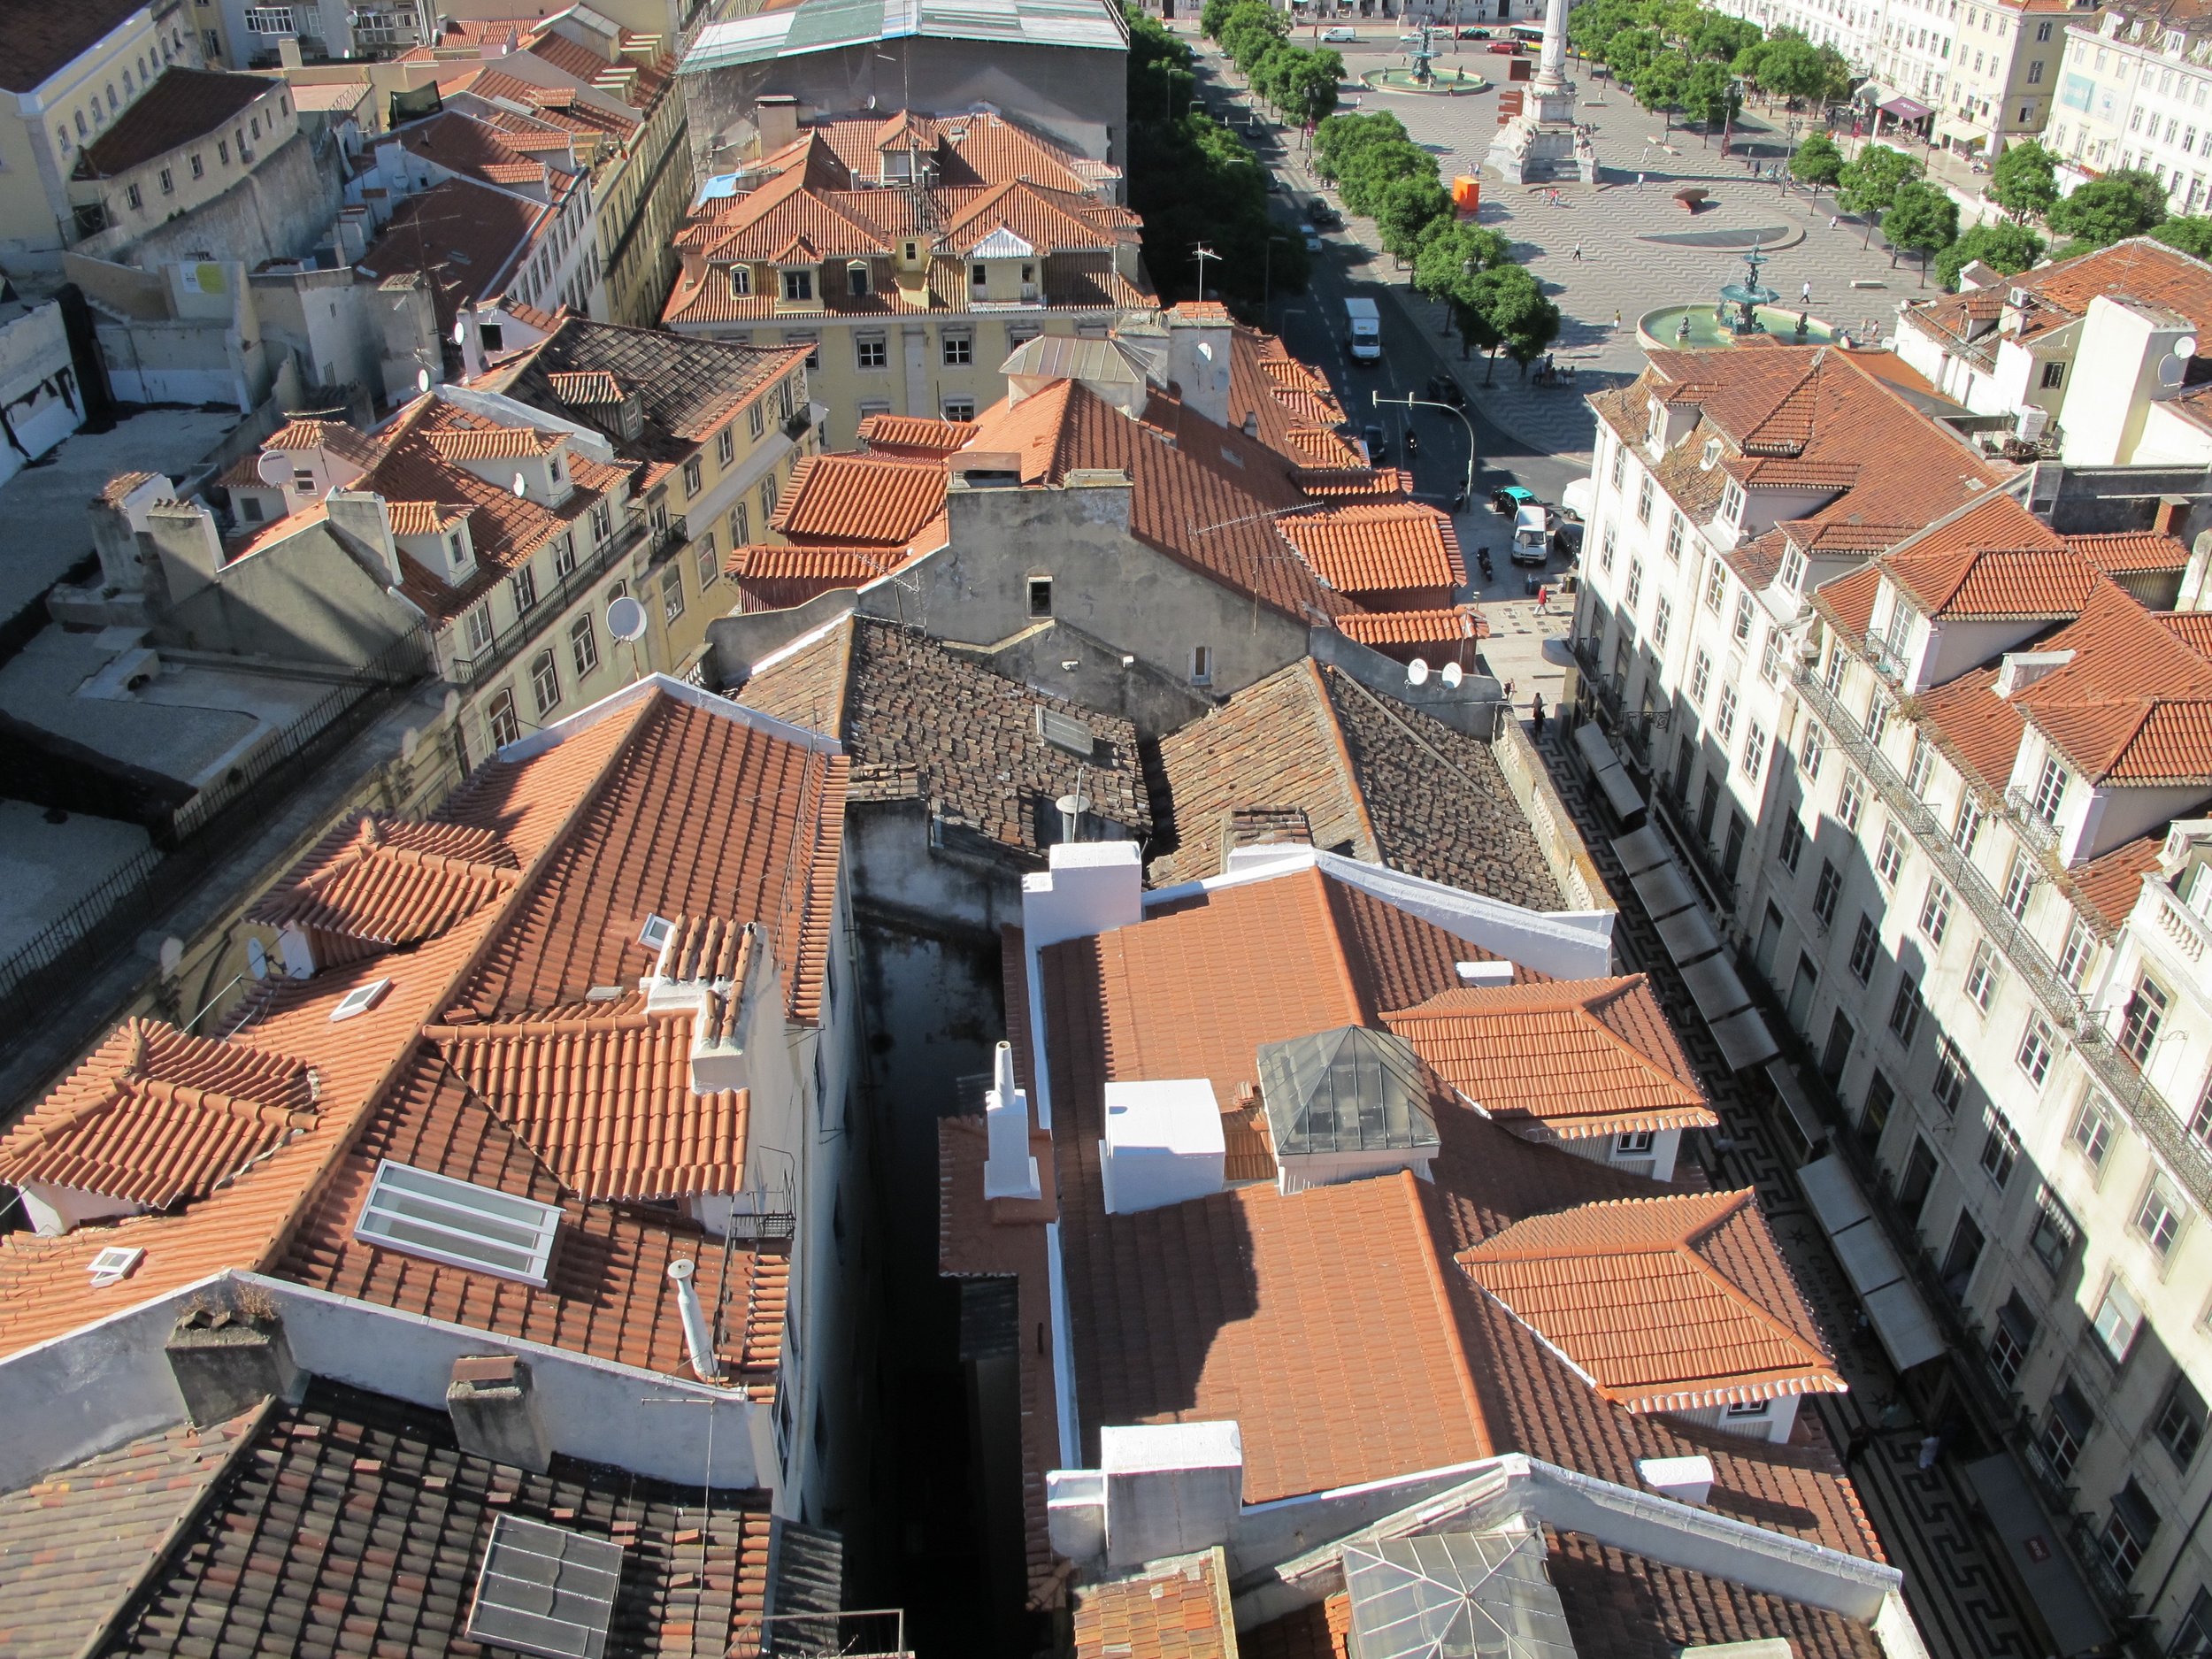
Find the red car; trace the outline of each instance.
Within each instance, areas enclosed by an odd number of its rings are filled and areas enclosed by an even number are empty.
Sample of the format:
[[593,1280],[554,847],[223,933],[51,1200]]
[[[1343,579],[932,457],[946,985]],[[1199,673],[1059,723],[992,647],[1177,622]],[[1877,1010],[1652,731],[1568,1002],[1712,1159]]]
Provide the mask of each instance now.
[[1492,41],[1486,49],[1490,53],[1517,56],[1523,51],[1522,43],[1517,41]]

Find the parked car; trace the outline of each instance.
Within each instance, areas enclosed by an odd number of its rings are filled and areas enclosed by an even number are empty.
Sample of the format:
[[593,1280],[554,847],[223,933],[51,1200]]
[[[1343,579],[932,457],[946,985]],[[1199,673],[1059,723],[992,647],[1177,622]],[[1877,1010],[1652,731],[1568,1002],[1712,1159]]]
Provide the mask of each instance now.
[[1315,197],[1311,204],[1309,214],[1310,222],[1317,228],[1332,228],[1340,224],[1340,219],[1334,210],[1322,198]]
[[1507,40],[1494,40],[1489,44],[1487,50],[1490,53],[1518,56],[1522,50],[1521,43],[1516,41]]
[[1321,37],[1325,43],[1356,43],[1359,38],[1356,30],[1349,27],[1339,27],[1325,30]]
[[1363,426],[1362,432],[1371,465],[1381,465],[1388,458],[1388,447],[1384,429],[1380,425],[1371,423]]
[[1417,47],[1422,43],[1422,35],[1417,33],[1406,33],[1400,35],[1397,40],[1401,45]]
[[1533,492],[1517,485],[1508,485],[1494,489],[1490,497],[1492,508],[1500,514],[1509,518],[1516,518],[1521,509],[1530,506],[1540,506],[1540,502]]
[[1463,40],[1486,40],[1490,38],[1490,32],[1487,28],[1469,26],[1461,27],[1457,32],[1457,38]]
[[1556,523],[1549,510],[1540,503],[1522,506],[1516,517],[1509,557],[1512,564],[1525,565],[1543,565],[1548,562],[1554,548]]
[[1439,374],[1431,377],[1425,384],[1422,396],[1428,401],[1445,403],[1455,408],[1463,408],[1465,404],[1465,394],[1456,380],[1448,375]]
[[1310,254],[1322,252],[1324,249],[1323,238],[1310,229],[1307,229],[1303,236],[1303,244],[1305,250]]

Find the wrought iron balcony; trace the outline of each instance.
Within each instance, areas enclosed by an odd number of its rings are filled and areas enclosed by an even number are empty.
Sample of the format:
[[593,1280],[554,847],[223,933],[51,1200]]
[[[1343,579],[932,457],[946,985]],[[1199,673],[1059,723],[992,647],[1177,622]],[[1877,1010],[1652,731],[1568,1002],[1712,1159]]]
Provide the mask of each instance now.
[[2041,852],[2055,856],[2060,837],[2055,825],[2040,816],[2030,792],[2012,786],[2005,791],[2005,802],[2016,832]]

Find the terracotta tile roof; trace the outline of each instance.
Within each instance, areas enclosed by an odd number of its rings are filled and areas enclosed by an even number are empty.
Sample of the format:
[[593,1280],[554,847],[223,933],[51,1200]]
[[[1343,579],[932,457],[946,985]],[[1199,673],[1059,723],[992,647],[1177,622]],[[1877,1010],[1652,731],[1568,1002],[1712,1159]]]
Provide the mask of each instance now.
[[430,447],[442,457],[453,460],[468,459],[529,457],[545,455],[560,443],[562,434],[538,431],[531,427],[483,425],[434,430],[426,434]]
[[364,253],[356,268],[372,280],[398,273],[419,273],[429,282],[442,335],[449,337],[463,303],[496,300],[550,223],[557,209],[461,176],[453,176],[400,202],[382,232]]
[[771,526],[793,541],[855,542],[883,547],[902,545],[943,507],[947,480],[941,465],[849,454],[820,454],[802,459],[780,499]]
[[210,1506],[157,1565],[145,1600],[104,1651],[117,1655],[350,1653],[424,1655],[481,1651],[465,1636],[472,1594],[495,1517],[515,1517],[620,1542],[624,1563],[605,1651],[663,1659],[714,1659],[756,1641],[765,1599],[771,1526],[765,1492],[679,1486],[558,1455],[543,1475],[457,1450],[448,1416],[316,1379],[300,1406],[279,1406],[222,1481]]
[[1465,570],[1450,518],[1433,508],[1409,504],[1345,506],[1278,520],[1282,534],[1330,587],[1353,595],[1381,595],[1397,592],[1440,590],[1448,601],[1453,590],[1466,584]]
[[1350,1648],[1350,1607],[1348,1594],[1340,1592],[1325,1599],[1238,1632],[1240,1659],[1354,1659]]
[[1238,1659],[1239,1649],[1229,1593],[1227,1566],[1218,1548],[1202,1554],[1162,1559],[1136,1572],[1085,1585],[1076,1594],[1072,1638],[1076,1659]]
[[1815,593],[1815,607],[1824,614],[1832,626],[1855,645],[1863,644],[1870,621],[1873,604],[1880,588],[1880,572],[1870,565],[1819,585]]
[[524,79],[495,67],[480,67],[439,83],[449,97],[463,90],[484,100],[502,100],[530,108],[541,120],[583,137],[625,142],[642,125],[642,116],[631,109],[611,111],[580,96],[578,88]]
[[272,91],[275,84],[269,77],[173,65],[163,70],[159,77],[119,115],[107,130],[81,149],[72,177],[88,180],[111,178],[149,163],[194,141],[211,135],[234,117],[242,118],[249,106]]
[[2077,909],[2092,928],[2108,941],[2117,934],[2136,905],[2144,877],[2156,870],[2163,851],[2163,829],[2126,843],[2065,873],[2065,882],[2077,902]]
[[262,449],[296,452],[321,449],[365,467],[374,465],[384,452],[385,445],[378,438],[342,422],[314,419],[292,419],[262,442]]
[[308,1067],[280,1055],[188,1035],[160,1022],[134,1018],[118,1027],[98,1048],[0,1140],[0,1178],[12,1183],[62,1187],[156,1209],[200,1198],[315,1125],[317,1088]]
[[[774,1377],[787,1261],[780,1245],[733,1248],[677,1217],[580,1197],[501,1116],[526,1127],[579,1186],[619,1184],[580,1139],[580,1121],[617,1127],[623,1108],[591,1073],[543,1070],[524,1083],[485,1067],[480,1093],[449,1062],[441,1042],[504,1041],[497,1025],[546,1020],[537,1055],[606,1054],[589,1027],[593,988],[633,983],[658,960],[638,939],[645,917],[757,921],[766,930],[792,1020],[817,1020],[841,856],[845,760],[798,745],[741,710],[651,687],[554,729],[558,741],[523,757],[489,763],[439,812],[440,826],[498,835],[523,872],[515,887],[422,943],[269,986],[219,1048],[312,1064],[316,1084],[310,1125],[179,1213],[79,1229],[63,1237],[0,1239],[0,1353],[9,1353],[227,1268],[256,1268],[408,1310],[660,1371],[687,1370],[681,1326],[664,1275],[671,1259],[697,1259],[699,1294],[721,1312],[720,1352],[741,1382],[764,1386]],[[360,1244],[351,1229],[379,1161],[387,1157],[536,1199],[562,1211],[549,1286],[535,1288]],[[661,1143],[632,1137],[620,1154],[634,1171],[688,1155],[683,1134],[709,1141],[733,1125],[726,1111],[719,1125],[694,1116]],[[122,1284],[87,1290],[85,1263],[110,1242],[142,1246],[147,1256]],[[367,1011],[335,1023],[331,1013],[355,987],[379,979],[388,987]],[[462,1027],[434,1042],[425,1026]],[[664,1078],[637,1084],[649,1100]]]
[[1542,910],[1559,909],[1561,899],[1542,853],[1486,746],[1332,669],[1302,661],[1271,675],[1159,742],[1167,798],[1155,805],[1171,832],[1156,836],[1150,875],[1156,886],[1201,878],[1225,869],[1235,814],[1257,809],[1296,809],[1315,845]]
[[158,478],[167,482],[165,475],[145,471],[133,471],[117,474],[104,485],[96,499],[109,504],[119,504],[142,486]]
[[388,521],[395,534],[403,536],[441,534],[465,519],[470,510],[465,505],[434,502],[388,501],[386,504]]
[[741,588],[746,611],[785,610],[834,588],[863,587],[904,567],[912,554],[910,548],[845,544],[772,545],[754,543],[733,549],[725,561],[724,569]]
[[2212,775],[2212,663],[2109,581],[2101,578],[2076,620],[2050,636],[2040,649],[2074,652],[2071,661],[2017,692],[2012,700],[2091,784],[2109,780],[2126,784],[2190,783]]
[[1985,801],[2002,798],[2025,726],[2017,707],[1995,695],[1996,668],[1977,669],[1921,695],[1921,726]]
[[2069,535],[2065,539],[2067,545],[2104,572],[2115,575],[2133,572],[2180,570],[2186,567],[2190,556],[2188,548],[2174,537],[2144,530],[2116,534]]
[[1770,1309],[1798,1300],[1786,1265],[1747,1190],[1599,1202],[1522,1220],[1456,1255],[1474,1282],[1591,1376],[1599,1394],[1634,1412],[1677,1412],[1803,1394],[1845,1392],[1846,1386],[1806,1325],[1801,1303],[1796,1327]]
[[953,421],[911,416],[872,415],[860,421],[856,436],[864,449],[878,456],[937,459],[952,454],[967,445],[978,430],[974,421]]
[[1389,1028],[1408,1039],[1438,1076],[1509,1126],[1525,1123],[1563,1140],[1673,1129],[1717,1127],[1718,1121],[1642,974],[1618,978],[1457,989],[1383,1018]]
[[414,944],[443,932],[462,918],[504,896],[521,879],[515,854],[493,833],[445,825],[412,823],[371,814],[332,832],[288,882],[273,889],[249,909],[246,919],[275,927],[294,925],[318,937],[319,962],[345,961],[387,947]]
[[2212,612],[2197,612],[2158,613],[2157,620],[2199,654],[2212,657]]
[[1587,1535],[1547,1529],[1548,1576],[1558,1592],[1576,1652],[1593,1659],[1673,1659],[1686,1649],[1772,1640],[1785,1641],[1793,1659],[1880,1659],[1886,1649],[1870,1627],[1834,1613],[1688,1569],[1671,1566],[1599,1542]]
[[430,1025],[424,1032],[472,1093],[550,1169],[565,1188],[589,1201],[635,1201],[737,1193],[743,1188],[749,1090],[695,1094],[689,1087],[689,1062],[699,1018],[690,1011],[650,1013],[641,1005],[587,1004],[526,1019],[457,1026]]
[[132,18],[143,0],[17,0],[8,16],[10,50],[0,73],[0,86],[12,92],[30,93]]
[[[995,673],[915,631],[855,615],[839,625],[828,637],[755,675],[738,695],[741,702],[826,732],[844,742],[852,764],[851,799],[904,799],[926,803],[933,818],[1010,849],[1036,855],[1061,837],[1055,800],[1080,787],[1095,816],[1142,840],[1154,826],[1135,729],[1126,719],[1090,710]],[[1088,755],[1079,755],[1045,737],[1040,710],[1071,722],[1093,740]]]
[[1473,606],[1457,606],[1443,610],[1348,613],[1336,618],[1339,629],[1350,638],[1376,649],[1422,646],[1450,648],[1490,637],[1488,620]]
[[622,385],[611,372],[602,369],[570,372],[551,371],[546,377],[552,393],[565,405],[578,406],[620,403],[625,395]]
[[13,1659],[77,1659],[149,1570],[161,1566],[160,1552],[251,1437],[264,1409],[257,1407],[203,1430],[183,1423],[54,1471],[29,1486],[0,1494],[0,1647]]
[[2139,237],[2008,279],[2004,286],[1917,304],[1906,312],[1906,321],[1953,348],[1987,361],[2011,290],[2024,290],[2028,297],[2018,328],[2002,337],[2031,340],[2080,319],[2099,295],[2181,313],[2197,327],[2199,362],[2212,355],[2206,331],[2212,330],[2212,267],[2148,236]]
[[531,186],[545,188],[557,204],[574,185],[572,177],[553,174],[545,163],[511,145],[497,127],[458,110],[449,110],[397,128],[389,137],[408,151],[450,172],[500,187]]

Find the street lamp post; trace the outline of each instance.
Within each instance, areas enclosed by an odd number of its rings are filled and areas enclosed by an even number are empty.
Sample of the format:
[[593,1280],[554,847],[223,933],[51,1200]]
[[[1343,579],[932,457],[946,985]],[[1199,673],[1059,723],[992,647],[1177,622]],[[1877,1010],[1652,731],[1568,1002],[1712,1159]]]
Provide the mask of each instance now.
[[1476,442],[1471,419],[1463,410],[1448,403],[1409,396],[1402,398],[1382,399],[1379,390],[1371,391],[1371,406],[1379,408],[1384,402],[1409,408],[1419,406],[1437,408],[1456,415],[1466,428],[1469,443],[1465,483],[1461,503],[1463,510],[1472,503],[1476,454]]

